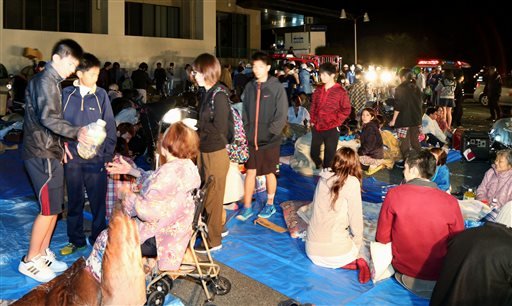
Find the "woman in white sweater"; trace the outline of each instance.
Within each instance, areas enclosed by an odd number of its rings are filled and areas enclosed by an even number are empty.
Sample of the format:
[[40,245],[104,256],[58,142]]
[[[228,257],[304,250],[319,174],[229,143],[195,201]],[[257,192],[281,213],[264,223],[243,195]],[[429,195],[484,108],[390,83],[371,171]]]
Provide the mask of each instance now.
[[366,261],[360,256],[363,245],[363,223],[361,189],[361,183],[362,175],[359,160],[356,152],[349,148],[343,147],[337,151],[331,166],[331,171],[325,171],[321,173],[312,204],[312,214],[309,224],[306,242],[306,252],[311,261],[316,265],[328,268],[360,269],[359,280],[363,284],[369,280],[370,274]]

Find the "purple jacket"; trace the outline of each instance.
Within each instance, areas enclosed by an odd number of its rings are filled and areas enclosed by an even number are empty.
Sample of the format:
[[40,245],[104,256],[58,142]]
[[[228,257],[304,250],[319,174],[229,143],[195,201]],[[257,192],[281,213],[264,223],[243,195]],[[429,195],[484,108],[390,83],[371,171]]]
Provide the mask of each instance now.
[[148,171],[140,177],[143,181],[141,190],[139,194],[131,194],[124,202],[124,209],[136,218],[138,225],[141,244],[151,237],[155,237],[157,247],[158,263],[159,269],[165,271],[173,271],[179,268],[192,234],[192,225],[195,209],[192,191],[200,186],[200,177],[196,166],[188,159],[175,159],[163,165],[155,171]]
[[499,207],[503,206],[507,202],[512,200],[512,169],[499,173],[496,170],[495,164],[491,166],[493,167],[487,171],[480,185],[477,190],[477,194],[476,198],[479,200],[486,200],[490,203],[495,198],[497,199]]

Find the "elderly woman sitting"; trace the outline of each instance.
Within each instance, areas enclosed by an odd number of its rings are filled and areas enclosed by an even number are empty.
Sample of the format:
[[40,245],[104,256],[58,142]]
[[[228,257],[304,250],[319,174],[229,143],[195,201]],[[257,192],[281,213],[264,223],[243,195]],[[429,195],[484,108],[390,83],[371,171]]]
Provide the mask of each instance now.
[[486,173],[480,185],[477,190],[477,194],[476,198],[479,200],[485,200],[492,205],[496,205],[495,209],[492,214],[496,215],[504,204],[512,200],[512,150],[508,149],[504,150],[498,151],[496,159],[491,168]]
[[[145,172],[132,166],[122,159],[115,163],[109,163],[107,169],[110,174],[129,174],[137,178],[141,185],[140,193],[135,193],[128,189],[121,190],[119,196],[123,201],[123,209],[136,220],[142,246],[142,256],[157,256],[159,270],[174,271],[179,269],[189,241],[192,234],[192,224],[195,208],[192,191],[200,186],[200,177],[194,161],[198,153],[198,137],[195,131],[188,127],[181,121],[170,126],[163,136],[161,143],[161,154],[165,162],[157,170]],[[97,240],[87,262],[96,278],[101,280],[101,263],[103,252],[107,239],[107,232],[104,231]]]

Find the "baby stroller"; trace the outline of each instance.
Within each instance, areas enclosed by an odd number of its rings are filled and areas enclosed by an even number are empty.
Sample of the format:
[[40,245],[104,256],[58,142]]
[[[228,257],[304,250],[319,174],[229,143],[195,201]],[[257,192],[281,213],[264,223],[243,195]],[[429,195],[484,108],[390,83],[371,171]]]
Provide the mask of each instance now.
[[[213,178],[211,175],[200,189],[196,189],[194,193],[195,209],[195,213],[192,225],[193,227],[193,233],[189,243],[189,247],[192,252],[193,263],[189,263],[192,270],[188,269],[186,270],[181,268],[177,271],[159,271],[153,274],[151,280],[147,285],[147,305],[163,305],[165,301],[165,296],[171,291],[173,284],[173,278],[187,276],[201,283],[207,298],[204,305],[213,305],[214,295],[224,295],[230,292],[231,288],[231,284],[228,279],[219,275],[220,271],[220,266],[213,261],[206,238],[206,226],[201,217],[201,213],[204,208],[204,201],[206,197],[206,192]],[[193,249],[198,235],[203,239],[207,252],[207,260],[200,260]]]

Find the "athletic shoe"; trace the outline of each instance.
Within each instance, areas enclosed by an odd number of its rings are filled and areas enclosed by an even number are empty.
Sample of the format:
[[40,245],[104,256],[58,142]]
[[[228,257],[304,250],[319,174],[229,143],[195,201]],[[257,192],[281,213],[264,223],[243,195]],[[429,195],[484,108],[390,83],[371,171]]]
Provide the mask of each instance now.
[[239,208],[238,204],[236,203],[238,202],[233,202],[229,204],[224,204],[224,209],[227,210],[238,210]]
[[268,219],[266,218],[270,218],[276,211],[275,206],[273,205],[267,204],[258,215],[258,217]]
[[72,254],[76,252],[77,251],[82,250],[86,248],[86,245],[82,246],[77,246],[72,243],[70,243],[61,249],[60,250],[60,254],[64,256]]
[[[202,254],[206,254],[207,253],[206,248],[202,243],[199,247],[195,248],[195,252]],[[219,245],[214,247],[210,247],[209,250],[211,252],[219,250],[222,248],[222,244]]]
[[252,217],[253,213],[252,208],[243,208],[238,216],[236,216],[236,219],[243,221],[245,221],[251,217]]
[[225,224],[222,229],[221,236],[221,237],[225,237],[229,235],[229,231],[226,226]]
[[41,255],[42,258],[45,264],[54,272],[61,272],[65,271],[68,267],[66,263],[62,261],[57,260],[55,255],[48,247],[45,252],[46,252],[46,255]]
[[23,257],[19,264],[18,268],[19,272],[39,282],[47,282],[51,280],[56,277],[56,274],[45,264],[45,260],[39,255],[26,262],[24,261],[25,257]]

